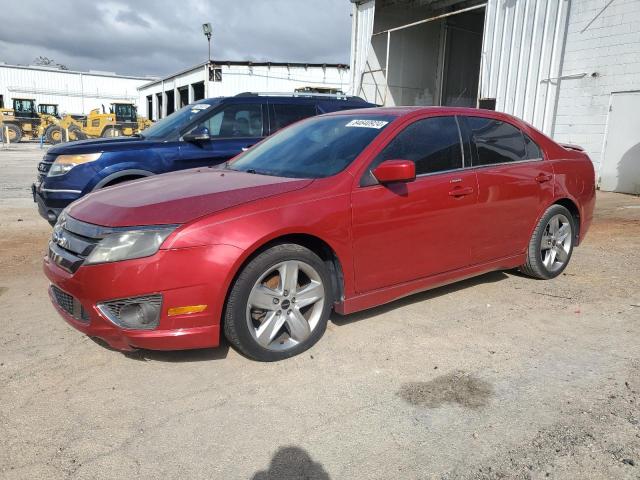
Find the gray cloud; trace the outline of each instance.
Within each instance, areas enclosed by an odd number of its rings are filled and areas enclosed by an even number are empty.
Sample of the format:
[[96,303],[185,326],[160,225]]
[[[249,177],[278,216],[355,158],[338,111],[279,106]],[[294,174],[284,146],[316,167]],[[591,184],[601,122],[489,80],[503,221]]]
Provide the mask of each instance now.
[[212,56],[217,59],[349,63],[350,17],[351,5],[348,0],[180,0],[141,0],[134,2],[119,0],[88,2],[81,0],[23,0],[12,4],[11,20],[3,23],[0,33],[0,62],[27,64],[39,55],[46,56],[73,69],[114,71],[119,73],[158,75],[170,73],[206,60],[207,44],[201,30],[201,23],[209,22],[213,25]]

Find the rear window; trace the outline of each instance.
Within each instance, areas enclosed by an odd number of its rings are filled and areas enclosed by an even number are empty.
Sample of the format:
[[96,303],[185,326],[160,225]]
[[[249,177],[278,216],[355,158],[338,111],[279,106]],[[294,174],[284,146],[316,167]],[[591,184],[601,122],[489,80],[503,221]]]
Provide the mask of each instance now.
[[508,123],[493,119],[478,117],[466,117],[467,124],[471,130],[477,154],[474,160],[474,165],[487,165],[514,162],[528,159],[527,150],[523,133],[517,128]]

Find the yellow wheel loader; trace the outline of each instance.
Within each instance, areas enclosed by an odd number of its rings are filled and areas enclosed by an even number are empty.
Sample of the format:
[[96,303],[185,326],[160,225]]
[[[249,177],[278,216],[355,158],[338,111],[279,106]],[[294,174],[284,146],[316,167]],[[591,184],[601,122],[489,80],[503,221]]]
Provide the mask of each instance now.
[[47,142],[56,143],[66,140],[67,131],[70,140],[103,137],[131,136],[150,126],[152,122],[142,117],[138,116],[136,106],[130,103],[122,102],[113,102],[107,114],[104,107],[94,109],[86,116],[64,115],[56,127],[52,127],[47,134]]

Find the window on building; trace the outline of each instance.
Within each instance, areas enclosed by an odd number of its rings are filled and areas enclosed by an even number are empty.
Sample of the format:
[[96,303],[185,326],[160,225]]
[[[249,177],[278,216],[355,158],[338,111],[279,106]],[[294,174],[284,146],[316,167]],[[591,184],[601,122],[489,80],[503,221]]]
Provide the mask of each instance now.
[[302,119],[317,115],[316,114],[316,108],[315,104],[299,104],[295,105],[279,104],[273,104],[273,122],[271,130],[272,133],[293,123]]
[[218,67],[210,67],[209,70],[209,81],[216,82],[221,82],[222,80],[222,69]]
[[227,106],[203,122],[199,127],[206,127],[209,131],[211,137],[227,138],[236,137],[263,137],[262,106],[259,104],[237,104]]
[[417,175],[440,172],[462,168],[463,160],[458,126],[454,117],[433,117],[414,122],[398,134],[384,149],[378,156],[374,162],[374,167],[384,161],[395,159],[411,160],[415,163]]
[[467,123],[472,133],[477,153],[474,165],[485,165],[514,162],[527,159],[527,153],[523,133],[517,128],[505,122],[488,118],[478,117],[466,117]]

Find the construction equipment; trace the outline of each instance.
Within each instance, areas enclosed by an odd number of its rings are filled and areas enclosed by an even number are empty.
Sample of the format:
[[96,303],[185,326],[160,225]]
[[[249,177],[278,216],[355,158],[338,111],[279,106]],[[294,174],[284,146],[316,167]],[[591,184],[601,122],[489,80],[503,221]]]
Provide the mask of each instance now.
[[8,140],[12,143],[17,143],[24,137],[29,137],[35,140],[38,135],[38,131],[41,121],[35,107],[35,99],[30,99],[13,98],[13,109],[6,108],[0,109],[5,131],[8,135]]
[[87,116],[65,115],[61,118],[57,125],[49,128],[45,133],[46,138],[49,143],[58,143],[66,139],[71,140],[76,140],[90,138],[128,136],[138,133],[152,124],[148,119],[138,116],[136,106],[127,102],[115,102],[110,105],[109,113],[106,112],[104,106],[91,110]]

